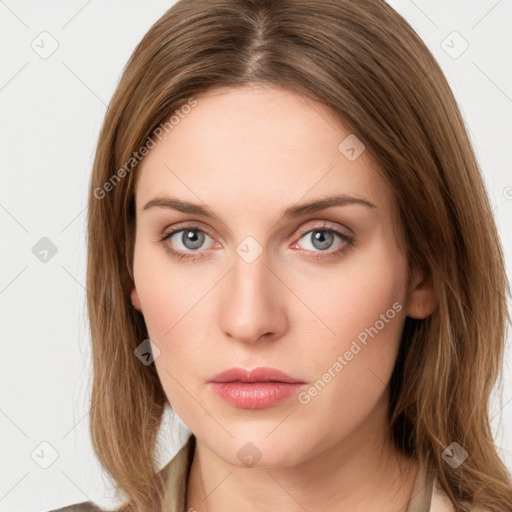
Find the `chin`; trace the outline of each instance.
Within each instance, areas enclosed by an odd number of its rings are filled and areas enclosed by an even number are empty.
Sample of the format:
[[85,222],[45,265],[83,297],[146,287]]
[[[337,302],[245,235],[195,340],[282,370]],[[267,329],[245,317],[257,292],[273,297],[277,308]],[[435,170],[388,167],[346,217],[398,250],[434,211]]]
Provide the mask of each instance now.
[[293,434],[293,430],[283,428],[283,424],[279,426],[279,421],[273,420],[271,428],[266,421],[263,429],[261,425],[247,425],[247,420],[237,428],[226,425],[227,430],[234,436],[223,435],[221,441],[217,436],[215,439],[203,438],[203,442],[220,457],[230,464],[239,467],[266,469],[290,467],[299,463],[307,457],[307,447],[302,439]]

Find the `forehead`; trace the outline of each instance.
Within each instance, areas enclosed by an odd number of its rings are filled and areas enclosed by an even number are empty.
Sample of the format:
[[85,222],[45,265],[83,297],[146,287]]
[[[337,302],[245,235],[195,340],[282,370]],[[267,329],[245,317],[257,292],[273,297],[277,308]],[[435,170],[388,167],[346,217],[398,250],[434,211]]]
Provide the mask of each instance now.
[[194,98],[198,104],[175,118],[174,126],[156,145],[142,161],[137,170],[137,208],[157,194],[168,193],[190,201],[212,203],[250,211],[257,206],[261,209],[275,204],[288,205],[303,199],[311,199],[334,193],[351,193],[362,196],[377,204],[385,202],[387,194],[385,185],[375,171],[375,164],[365,150],[355,160],[347,158],[346,145],[353,145],[354,136],[326,105],[283,88],[250,85],[236,88],[219,88]]

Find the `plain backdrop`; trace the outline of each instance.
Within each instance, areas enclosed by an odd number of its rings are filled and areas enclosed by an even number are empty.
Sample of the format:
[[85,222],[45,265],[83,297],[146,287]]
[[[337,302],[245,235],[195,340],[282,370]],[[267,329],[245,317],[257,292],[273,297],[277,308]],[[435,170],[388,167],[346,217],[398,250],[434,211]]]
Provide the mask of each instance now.
[[[112,489],[93,454],[88,431],[88,403],[90,391],[90,351],[85,299],[85,231],[87,190],[95,146],[105,110],[130,54],[147,30],[174,2],[161,0],[146,2],[139,0],[70,0],[50,1],[0,0],[0,142],[1,146],[0,224],[0,331],[1,335],[0,382],[0,512],[39,512],[90,499],[105,507],[111,505]],[[512,175],[510,162],[512,99],[512,2],[508,0],[390,0],[391,5],[409,21],[440,63],[458,99],[485,178],[504,246],[509,272],[512,252]],[[508,344],[505,363],[503,396],[496,394],[491,415],[497,445],[508,468],[512,470],[512,379]],[[167,416],[162,433],[162,464],[168,461],[185,440],[187,431],[180,420]]]

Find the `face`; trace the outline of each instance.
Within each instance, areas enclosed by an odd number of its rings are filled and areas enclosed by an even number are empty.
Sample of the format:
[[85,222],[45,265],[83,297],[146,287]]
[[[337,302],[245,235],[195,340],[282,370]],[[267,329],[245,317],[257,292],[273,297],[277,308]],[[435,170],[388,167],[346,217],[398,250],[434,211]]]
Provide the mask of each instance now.
[[[382,430],[388,398],[388,383],[395,363],[405,316],[422,318],[431,311],[422,273],[407,281],[407,257],[399,250],[393,229],[391,196],[368,154],[357,144],[326,106],[280,88],[248,87],[219,89],[197,97],[197,105],[151,150],[137,170],[133,305],[143,313],[150,340],[160,349],[155,365],[167,397],[175,412],[206,447],[230,464],[242,466],[244,450],[259,459],[260,467],[290,466],[338,445],[351,449],[358,433]],[[249,370],[262,367],[278,369],[292,377],[299,384],[211,384],[221,371],[235,367]],[[337,202],[306,208],[301,207],[337,196]]]

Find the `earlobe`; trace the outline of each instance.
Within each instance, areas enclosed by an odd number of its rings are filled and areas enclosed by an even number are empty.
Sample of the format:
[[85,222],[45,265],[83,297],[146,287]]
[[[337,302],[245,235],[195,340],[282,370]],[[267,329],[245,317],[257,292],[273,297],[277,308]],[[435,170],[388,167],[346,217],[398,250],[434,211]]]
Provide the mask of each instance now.
[[139,311],[141,311],[141,307],[139,298],[135,287],[133,287],[131,293],[131,301],[134,307]]
[[437,299],[433,283],[432,276],[423,271],[417,271],[411,281],[407,303],[406,312],[407,316],[417,319],[423,319],[429,316],[435,309],[437,305]]

